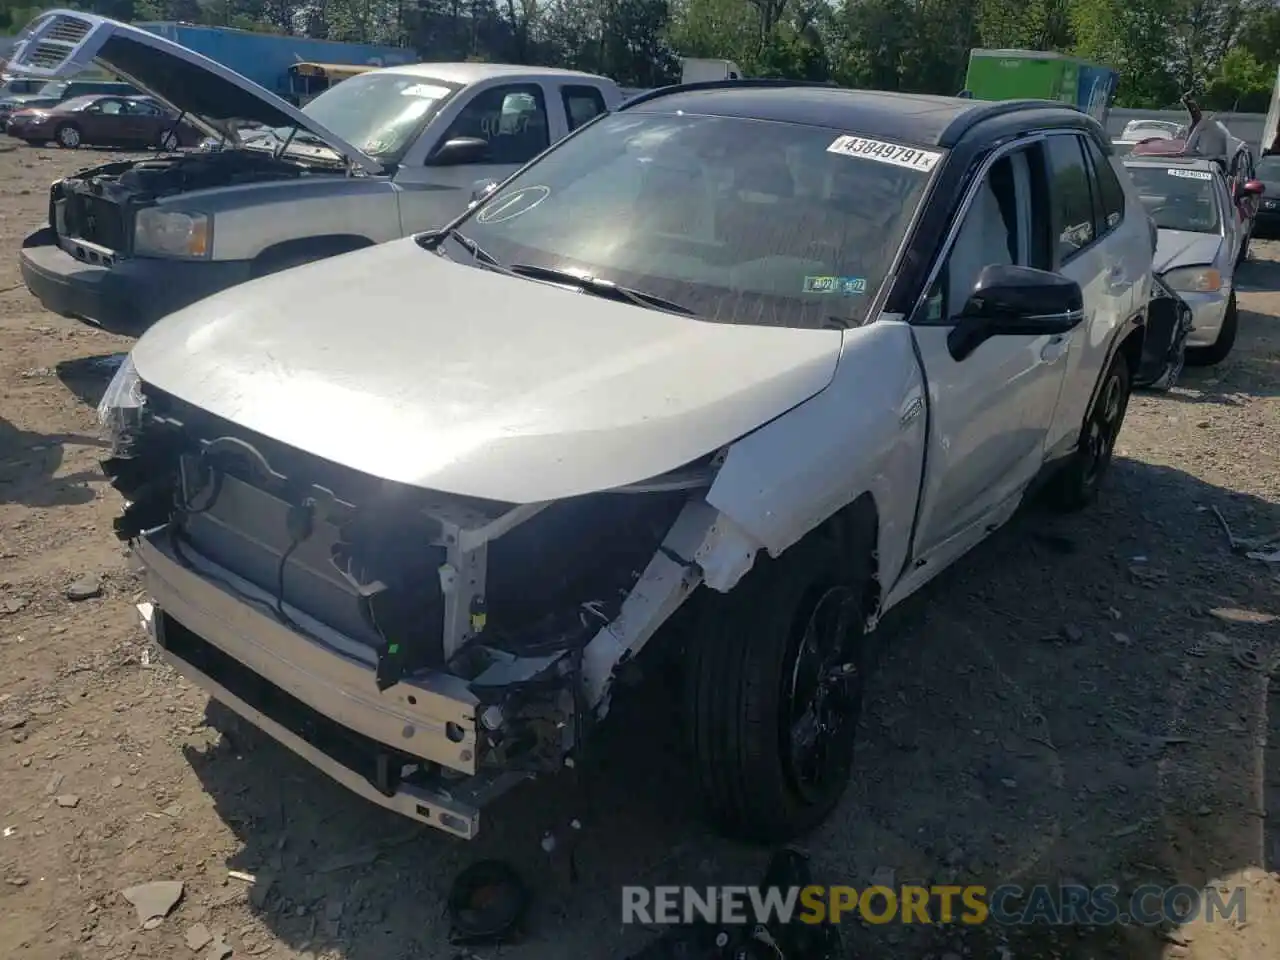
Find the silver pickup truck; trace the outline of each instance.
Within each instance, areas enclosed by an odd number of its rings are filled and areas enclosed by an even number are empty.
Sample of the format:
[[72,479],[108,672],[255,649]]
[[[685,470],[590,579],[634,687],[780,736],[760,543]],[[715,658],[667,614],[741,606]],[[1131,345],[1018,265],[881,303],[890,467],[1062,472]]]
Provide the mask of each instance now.
[[622,93],[604,77],[553,68],[475,63],[424,63],[372,71],[344,81],[299,109],[210,59],[146,31],[109,19],[66,10],[47,13],[30,25],[11,63],[34,76],[59,77],[74,74],[95,61],[166,102],[218,141],[218,149],[106,163],[57,182],[50,189],[49,224],[24,239],[20,263],[26,287],[50,310],[132,335],[179,308],[252,278],[442,225],[467,208],[478,183],[503,179],[584,122],[618,105]]

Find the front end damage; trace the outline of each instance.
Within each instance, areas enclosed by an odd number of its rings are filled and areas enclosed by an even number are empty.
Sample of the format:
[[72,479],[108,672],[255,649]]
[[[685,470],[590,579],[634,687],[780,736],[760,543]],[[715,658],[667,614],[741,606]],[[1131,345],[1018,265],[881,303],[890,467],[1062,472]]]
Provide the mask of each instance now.
[[572,764],[606,710],[614,677],[702,581],[725,590],[750,566],[755,546],[704,500],[719,461],[713,456],[646,483],[550,503],[509,504],[441,494],[378,480],[279,444],[143,385],[127,361],[101,403],[100,413],[113,434],[113,455],[103,466],[127,504],[115,527],[142,567],[152,602],[141,606],[146,627],[170,664],[221,702],[354,791],[392,810],[464,838],[475,837],[484,803],[522,780]]

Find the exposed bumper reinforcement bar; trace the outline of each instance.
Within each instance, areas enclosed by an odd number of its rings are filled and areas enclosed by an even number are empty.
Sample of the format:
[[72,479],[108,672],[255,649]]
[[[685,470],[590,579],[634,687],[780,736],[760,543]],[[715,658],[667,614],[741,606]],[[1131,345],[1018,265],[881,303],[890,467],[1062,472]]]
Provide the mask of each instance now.
[[286,608],[291,619],[313,635],[309,637],[283,624],[270,613],[274,601],[265,592],[184,546],[180,561],[164,533],[146,535],[134,549],[143,567],[147,590],[156,606],[198,637],[297,700],[348,729],[394,749],[470,775],[476,773],[476,700],[464,682],[443,673],[405,680],[380,693],[375,686],[375,663],[361,661],[353,643],[300,611]]
[[[479,830],[480,808],[436,792],[401,783],[389,797],[376,789],[366,778],[335,761],[302,738],[242,700],[178,656],[161,647],[161,656],[179,673],[247,721],[353,792],[382,807],[468,840],[474,838]],[[150,605],[142,604],[140,610],[154,640],[157,611],[141,609]]]
[[[402,682],[379,696],[373,683],[373,668],[289,628],[253,605],[257,588],[186,548],[180,562],[163,537],[149,536],[135,546],[153,602],[138,605],[142,623],[166,662],[225,706],[352,791],[385,808],[467,840],[477,836],[481,807],[530,775],[516,772],[445,779],[438,774],[404,781],[397,773],[384,781],[358,769],[366,756],[421,758],[467,775],[475,772],[475,702],[461,680],[441,675]],[[332,749],[335,729],[366,745],[354,753]],[[327,628],[291,610],[306,630]],[[295,705],[292,710],[281,711],[282,700]],[[262,701],[263,688],[273,692]]]

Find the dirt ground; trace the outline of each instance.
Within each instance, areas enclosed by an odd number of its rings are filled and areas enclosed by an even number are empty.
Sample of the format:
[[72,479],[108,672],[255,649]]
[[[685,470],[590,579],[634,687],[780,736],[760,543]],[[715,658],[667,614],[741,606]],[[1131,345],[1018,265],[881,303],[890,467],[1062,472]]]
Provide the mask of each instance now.
[[[273,743],[238,725],[149,655],[133,615],[140,589],[109,526],[119,504],[96,468],[102,452],[91,410],[107,376],[92,360],[128,348],[126,341],[44,312],[21,286],[16,257],[22,235],[45,220],[48,183],[107,154],[25,148],[0,137],[0,956],[38,960],[218,957],[312,957],[376,960],[455,957],[441,914],[451,878],[471,860],[498,855],[516,863],[537,890],[522,942],[478,954],[525,960],[626,956],[654,934],[620,924],[621,884],[757,882],[765,854],[712,839],[696,819],[669,706],[653,682],[622,703],[588,771],[591,802],[583,807],[565,779],[539,783],[503,798],[472,845],[419,829],[350,795]],[[919,958],[1259,958],[1280,953],[1280,697],[1268,678],[1280,652],[1280,569],[1232,552],[1214,509],[1241,538],[1280,531],[1280,243],[1259,242],[1241,277],[1242,339],[1220,368],[1189,371],[1173,394],[1134,397],[1107,492],[1095,509],[1066,521],[1030,511],[888,618],[854,782],[837,814],[809,844],[819,881],[865,886],[872,877],[1012,883],[1219,884],[1246,888],[1246,920],[1163,928],[1076,929],[853,925],[846,932],[853,955]],[[182,881],[183,898],[161,924],[144,928],[121,890],[158,879]],[[575,879],[564,856],[544,853],[539,839],[574,816],[582,818]]]

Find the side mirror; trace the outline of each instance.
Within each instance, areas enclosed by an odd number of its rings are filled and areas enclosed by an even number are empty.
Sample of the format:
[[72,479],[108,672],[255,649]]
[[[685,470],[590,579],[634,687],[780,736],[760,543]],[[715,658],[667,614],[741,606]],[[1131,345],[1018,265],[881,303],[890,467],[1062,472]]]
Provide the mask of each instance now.
[[470,205],[474,206],[486,197],[490,193],[497,188],[498,182],[491,179],[476,180],[472,186]]
[[1255,180],[1250,180],[1243,183],[1240,189],[1241,195],[1254,196],[1262,196],[1265,192],[1265,186],[1262,182]]
[[1040,336],[1065,333],[1076,327],[1084,318],[1082,291],[1078,283],[1058,274],[1026,267],[1009,265],[989,265],[982,270],[948,337],[948,348],[954,360],[962,361],[990,337],[1011,335]]
[[433,166],[448,166],[475,163],[485,159],[489,152],[489,142],[483,139],[470,137],[458,137],[446,141],[428,158],[427,164]]

